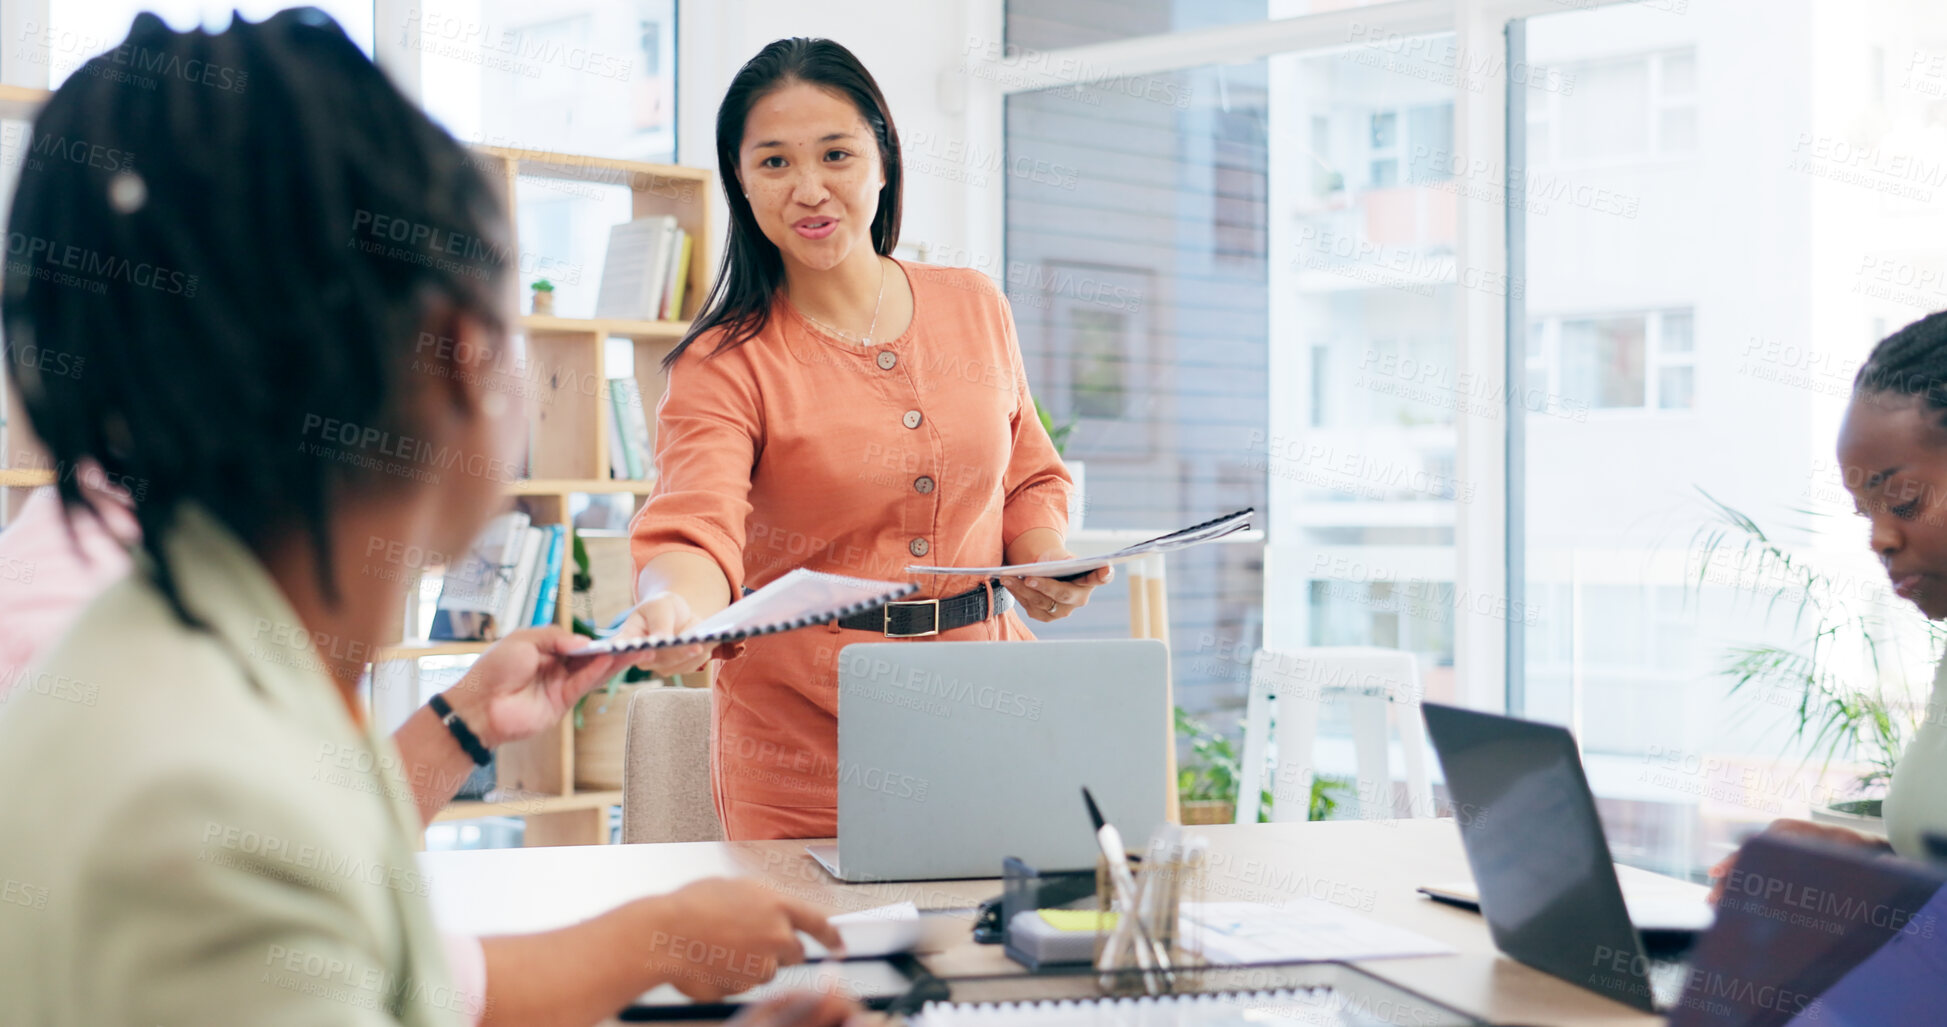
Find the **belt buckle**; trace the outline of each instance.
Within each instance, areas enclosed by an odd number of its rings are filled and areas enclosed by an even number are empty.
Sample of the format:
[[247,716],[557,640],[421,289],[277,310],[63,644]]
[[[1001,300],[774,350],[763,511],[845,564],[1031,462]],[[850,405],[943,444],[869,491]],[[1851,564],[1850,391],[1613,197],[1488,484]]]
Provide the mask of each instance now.
[[[882,634],[889,638],[913,638],[934,636],[940,633],[939,598],[914,601],[900,601],[887,603],[883,609]],[[932,629],[924,632],[895,634],[890,627],[890,618],[893,607],[897,606],[908,607],[919,607],[931,605],[934,615],[934,623]]]

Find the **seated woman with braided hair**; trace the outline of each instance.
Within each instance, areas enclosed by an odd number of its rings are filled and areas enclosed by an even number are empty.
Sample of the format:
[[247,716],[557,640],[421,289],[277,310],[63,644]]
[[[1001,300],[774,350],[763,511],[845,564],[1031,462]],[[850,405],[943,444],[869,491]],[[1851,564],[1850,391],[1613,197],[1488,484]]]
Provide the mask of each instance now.
[[[0,1024],[66,1027],[172,1024],[593,1024],[665,982],[699,998],[746,990],[805,954],[798,932],[840,945],[823,912],[750,881],[703,881],[543,934],[488,938],[473,950],[485,988],[457,986],[414,855],[414,837],[491,744],[553,725],[579,696],[621,670],[619,657],[571,658],[574,636],[556,627],[513,632],[480,657],[443,720],[422,709],[393,741],[365,720],[358,685],[364,662],[404,614],[394,552],[461,552],[495,510],[524,426],[503,205],[466,150],[408,102],[324,14],[305,8],[218,32],[173,32],[152,13],[138,16],[123,46],[80,67],[44,105],[33,134],[141,156],[138,163],[28,162],[13,198],[0,315],[23,409],[53,461],[67,521],[103,527],[94,549],[140,536],[132,567],[73,617],[62,636],[34,650],[0,705]],[[839,996],[802,993],[749,1011],[750,1027],[835,1027],[858,1009]],[[160,67],[229,70],[249,88],[217,88],[192,75],[126,76],[116,60],[132,51]],[[82,484],[92,475],[122,488],[125,500]]]
[[[1867,542],[1884,567],[1896,595],[1912,603],[1932,621],[1947,619],[1947,310],[1913,322],[1879,343],[1857,373],[1850,403],[1837,440],[1837,457],[1844,484],[1868,525]],[[1947,834],[1947,662],[1942,660],[1921,726],[1900,756],[1883,809],[1889,837],[1884,840],[1843,827],[1786,819],[1774,822],[1767,831],[1859,845],[1918,859],[1928,859],[1924,835]],[[1735,855],[1713,867],[1714,897],[1721,893],[1735,863]]]

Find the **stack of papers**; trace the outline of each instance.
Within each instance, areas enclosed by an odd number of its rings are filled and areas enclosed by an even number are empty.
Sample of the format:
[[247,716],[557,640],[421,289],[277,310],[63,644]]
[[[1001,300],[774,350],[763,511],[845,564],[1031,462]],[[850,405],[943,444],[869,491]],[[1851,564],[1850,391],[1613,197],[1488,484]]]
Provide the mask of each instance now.
[[1413,931],[1389,925],[1323,900],[1304,898],[1277,904],[1226,902],[1184,903],[1181,908],[1183,940],[1211,962],[1230,965],[1276,963],[1317,960],[1342,961],[1454,954],[1451,947]]

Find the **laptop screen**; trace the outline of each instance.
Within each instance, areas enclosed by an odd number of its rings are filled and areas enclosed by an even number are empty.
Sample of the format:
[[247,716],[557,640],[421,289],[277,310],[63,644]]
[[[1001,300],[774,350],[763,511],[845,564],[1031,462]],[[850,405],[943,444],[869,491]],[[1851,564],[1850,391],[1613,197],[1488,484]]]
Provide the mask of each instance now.
[[1855,848],[1762,835],[1745,846],[1727,880],[1715,923],[1694,949],[1682,996],[1671,1011],[1670,1027],[1855,1027],[1947,1023],[1947,870]]
[[1498,949],[1518,961],[1641,1010],[1652,1009],[1648,961],[1628,914],[1593,799],[1572,736],[1560,727],[1428,703],[1422,705],[1431,738],[1440,760],[1478,892],[1480,907]]

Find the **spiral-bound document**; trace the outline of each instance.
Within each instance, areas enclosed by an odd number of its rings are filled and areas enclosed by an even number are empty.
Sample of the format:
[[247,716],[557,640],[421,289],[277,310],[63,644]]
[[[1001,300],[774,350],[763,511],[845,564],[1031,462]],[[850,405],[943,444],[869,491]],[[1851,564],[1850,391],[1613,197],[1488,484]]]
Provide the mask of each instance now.
[[1127,971],[1113,981],[1092,970],[943,978],[948,993],[919,1004],[923,982],[894,1006],[920,1005],[920,1012],[908,1020],[916,1027],[1332,1027],[1394,1027],[1408,1023],[1425,1027],[1487,1027],[1485,1021],[1341,962],[1314,962],[1251,966],[1199,966],[1179,961],[1171,990],[1142,996],[1134,971]]
[[907,565],[906,572],[914,574],[941,574],[995,576],[1035,576],[1059,578],[1078,576],[1099,568],[1130,561],[1151,555],[1169,552],[1207,543],[1249,527],[1254,508],[1242,510],[1098,556],[1023,564],[968,567],[952,567],[932,565]]
[[778,578],[676,636],[600,640],[566,654],[571,657],[678,647],[699,644],[714,645],[828,622],[870,610],[918,591],[915,584],[855,578],[798,568]]
[[1257,1025],[1290,1025],[1296,1027],[1375,1027],[1400,1023],[1466,1024],[1469,1020],[1425,1017],[1397,1018],[1395,1010],[1374,1008],[1376,1004],[1358,994],[1327,986],[1222,994],[1184,994],[1137,998],[1100,998],[1072,1000],[978,1004],[929,1003],[913,1021],[914,1027],[1253,1027]]

